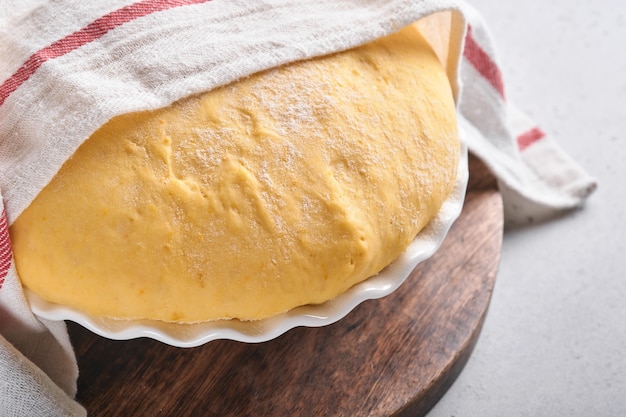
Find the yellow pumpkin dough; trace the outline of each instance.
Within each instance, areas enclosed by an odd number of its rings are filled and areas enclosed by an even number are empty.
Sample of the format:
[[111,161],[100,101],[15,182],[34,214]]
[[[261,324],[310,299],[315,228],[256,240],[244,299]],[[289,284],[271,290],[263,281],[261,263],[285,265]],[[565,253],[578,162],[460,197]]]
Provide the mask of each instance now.
[[455,184],[459,149],[454,103],[447,76],[433,51],[413,26],[392,35],[355,49],[262,72],[207,93],[188,98],[160,110],[129,114],[114,118],[88,138],[10,228],[16,264],[22,283],[45,299],[100,316],[126,319],[145,318],[177,322],[194,322],[228,318],[251,320],[268,317],[301,305],[326,301],[378,272],[397,258],[421,229],[434,217]]

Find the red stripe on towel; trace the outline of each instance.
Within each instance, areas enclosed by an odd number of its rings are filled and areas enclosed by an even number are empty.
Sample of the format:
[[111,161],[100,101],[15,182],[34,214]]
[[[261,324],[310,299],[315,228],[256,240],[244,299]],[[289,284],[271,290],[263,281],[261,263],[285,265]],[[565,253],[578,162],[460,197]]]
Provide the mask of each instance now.
[[11,265],[12,261],[12,254],[10,238],[9,233],[8,223],[5,210],[2,210],[0,217],[0,290],[4,283],[6,275],[7,275]]
[[0,86],[0,107],[7,98],[34,74],[41,65],[47,61],[64,55],[78,48],[103,36],[111,30],[115,28],[138,18],[157,12],[180,6],[203,3],[211,0],[145,0],[121,8],[97,19],[83,28],[34,53],[17,71]]
[[546,136],[544,132],[537,127],[535,127],[523,133],[517,137],[517,142],[520,152],[541,139]]
[[505,100],[505,94],[503,80],[500,70],[496,64],[479,44],[475,40],[472,35],[472,30],[471,26],[468,26],[465,42],[464,56],[472,65],[493,87],[500,95]]

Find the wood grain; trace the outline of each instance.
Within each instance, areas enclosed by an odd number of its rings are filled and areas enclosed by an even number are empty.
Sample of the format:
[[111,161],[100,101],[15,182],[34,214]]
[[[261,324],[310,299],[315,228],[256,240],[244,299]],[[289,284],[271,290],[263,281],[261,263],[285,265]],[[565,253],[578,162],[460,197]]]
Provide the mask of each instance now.
[[321,328],[297,328],[274,340],[256,345],[230,341],[216,341],[191,349],[174,348],[152,340],[113,341],[101,338],[74,324],[68,324],[80,367],[78,399],[87,409],[90,416],[198,416],[423,416],[446,391],[463,367],[476,341],[487,310],[495,279],[501,249],[502,227],[502,205],[494,179],[479,161],[470,157],[470,181],[464,209],[439,251],[429,260],[419,265],[399,290],[383,299],[365,302],[338,323]]

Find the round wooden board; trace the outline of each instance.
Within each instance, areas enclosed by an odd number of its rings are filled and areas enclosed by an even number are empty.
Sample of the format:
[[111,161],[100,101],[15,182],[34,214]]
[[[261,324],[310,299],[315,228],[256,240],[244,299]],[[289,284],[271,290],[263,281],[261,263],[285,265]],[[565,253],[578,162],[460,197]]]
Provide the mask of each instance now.
[[470,181],[463,211],[438,252],[431,258],[418,266],[400,289],[383,299],[366,301],[338,323],[320,328],[296,328],[272,341],[254,344],[220,340],[196,348],[186,349],[172,347],[153,340],[112,341],[97,336],[73,323],[68,325],[79,363],[78,401],[86,407],[90,416],[122,416],[149,415],[172,416],[416,416],[425,415],[452,383],[465,364],[475,344],[489,304],[500,256],[503,226],[502,202],[494,179],[477,159],[470,157]]

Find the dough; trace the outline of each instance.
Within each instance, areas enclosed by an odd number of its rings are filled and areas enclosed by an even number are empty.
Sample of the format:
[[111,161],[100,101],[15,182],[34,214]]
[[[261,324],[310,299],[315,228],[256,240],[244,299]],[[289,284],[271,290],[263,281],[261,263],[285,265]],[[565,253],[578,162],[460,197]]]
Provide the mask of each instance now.
[[388,266],[435,215],[455,184],[459,151],[455,107],[447,77],[433,51],[413,26],[392,35],[355,49],[262,72],[207,93],[188,98],[161,110],[129,114],[114,118],[88,138],[10,228],[17,269],[23,284],[47,300],[74,307],[94,315],[125,319],[145,318],[176,322],[193,322],[232,318],[251,320],[266,318],[304,304],[325,302]]

